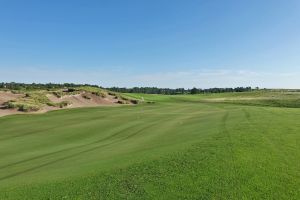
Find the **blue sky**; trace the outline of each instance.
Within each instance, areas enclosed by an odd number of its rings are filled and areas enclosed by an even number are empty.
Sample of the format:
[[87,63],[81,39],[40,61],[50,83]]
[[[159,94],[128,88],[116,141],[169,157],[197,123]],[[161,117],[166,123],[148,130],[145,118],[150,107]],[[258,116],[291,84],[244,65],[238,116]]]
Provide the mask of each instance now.
[[273,88],[300,88],[300,1],[296,0],[191,0],[187,1],[179,0],[112,0],[108,1],[94,0],[53,0],[49,1],[31,0],[0,0],[0,81],[33,82],[69,82],[98,84],[104,86],[143,86],[199,88],[218,87],[254,86]]

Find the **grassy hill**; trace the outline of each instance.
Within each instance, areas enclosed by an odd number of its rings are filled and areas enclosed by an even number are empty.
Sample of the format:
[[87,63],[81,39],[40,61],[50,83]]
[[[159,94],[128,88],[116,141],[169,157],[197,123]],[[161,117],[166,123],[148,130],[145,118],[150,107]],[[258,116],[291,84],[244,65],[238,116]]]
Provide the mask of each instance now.
[[35,115],[13,115],[0,118],[0,199],[160,199],[300,199],[300,173],[300,151],[298,142],[300,138],[300,101],[300,93],[284,91],[259,91],[247,93],[232,93],[201,95],[158,95],[124,94],[124,98],[136,99],[155,103],[124,106],[86,108],[52,111],[45,114]]

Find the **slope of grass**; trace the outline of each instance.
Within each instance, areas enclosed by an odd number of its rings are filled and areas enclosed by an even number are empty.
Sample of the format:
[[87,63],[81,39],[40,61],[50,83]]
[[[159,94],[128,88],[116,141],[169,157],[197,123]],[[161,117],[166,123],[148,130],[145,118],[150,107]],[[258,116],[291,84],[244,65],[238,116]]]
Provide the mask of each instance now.
[[[64,110],[51,112],[41,115],[11,116],[0,118],[0,199],[194,199],[299,199],[300,176],[300,150],[297,145],[300,138],[300,110],[296,108],[287,108],[240,105],[216,102],[201,102],[202,99],[224,98],[224,94],[214,95],[215,97],[196,95],[169,96],[126,94],[133,98],[149,100],[157,103],[132,106],[106,107]],[[238,94],[231,94],[235,98],[239,98]]]

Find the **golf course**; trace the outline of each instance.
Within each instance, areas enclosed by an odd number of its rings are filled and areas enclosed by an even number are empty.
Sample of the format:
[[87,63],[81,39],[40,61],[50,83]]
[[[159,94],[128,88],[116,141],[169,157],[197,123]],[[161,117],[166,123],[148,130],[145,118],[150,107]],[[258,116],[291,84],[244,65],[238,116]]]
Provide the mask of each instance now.
[[223,0],[116,0],[112,1],[98,0],[0,0],[0,200],[300,200],[300,0],[253,0],[249,1]]
[[128,98],[133,98],[144,102],[136,104],[89,107],[56,110],[38,114],[11,115],[0,117],[0,199],[17,200],[52,199],[194,199],[300,199],[300,93],[296,91],[255,91],[251,92],[214,94],[179,95],[122,94]]

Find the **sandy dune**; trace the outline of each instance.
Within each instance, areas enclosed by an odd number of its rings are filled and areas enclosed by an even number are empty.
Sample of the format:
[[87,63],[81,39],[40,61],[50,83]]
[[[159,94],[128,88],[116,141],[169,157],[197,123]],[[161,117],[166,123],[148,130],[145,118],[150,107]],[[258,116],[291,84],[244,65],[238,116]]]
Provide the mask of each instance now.
[[[47,96],[51,102],[55,103],[59,103],[63,101],[67,101],[71,103],[72,104],[65,108],[93,107],[109,105],[113,105],[118,103],[118,99],[115,99],[115,97],[110,95],[104,98],[90,93],[82,92],[82,93],[74,95],[68,95],[64,96],[61,98],[59,98],[52,94],[48,94]],[[15,109],[5,109],[4,107],[4,103],[24,96],[23,94],[14,94],[10,92],[0,92],[0,117],[8,115],[17,114],[24,114],[24,112],[21,112]],[[44,106],[42,109],[36,112],[28,112],[31,113],[44,113],[53,110],[57,110],[62,109],[62,108],[50,106]],[[88,97],[89,98],[85,98],[84,96]]]
[[[72,95],[68,95],[64,96],[61,98],[56,97],[56,96],[51,94],[47,95],[47,96],[51,102],[58,103],[63,101],[67,101],[72,103],[71,104],[69,107],[73,108],[78,107],[91,107],[105,105],[112,105],[116,103],[117,103],[118,100],[113,98],[113,96],[109,96],[104,98],[90,93],[79,93],[81,94]],[[91,99],[87,99],[82,96],[85,95]]]

